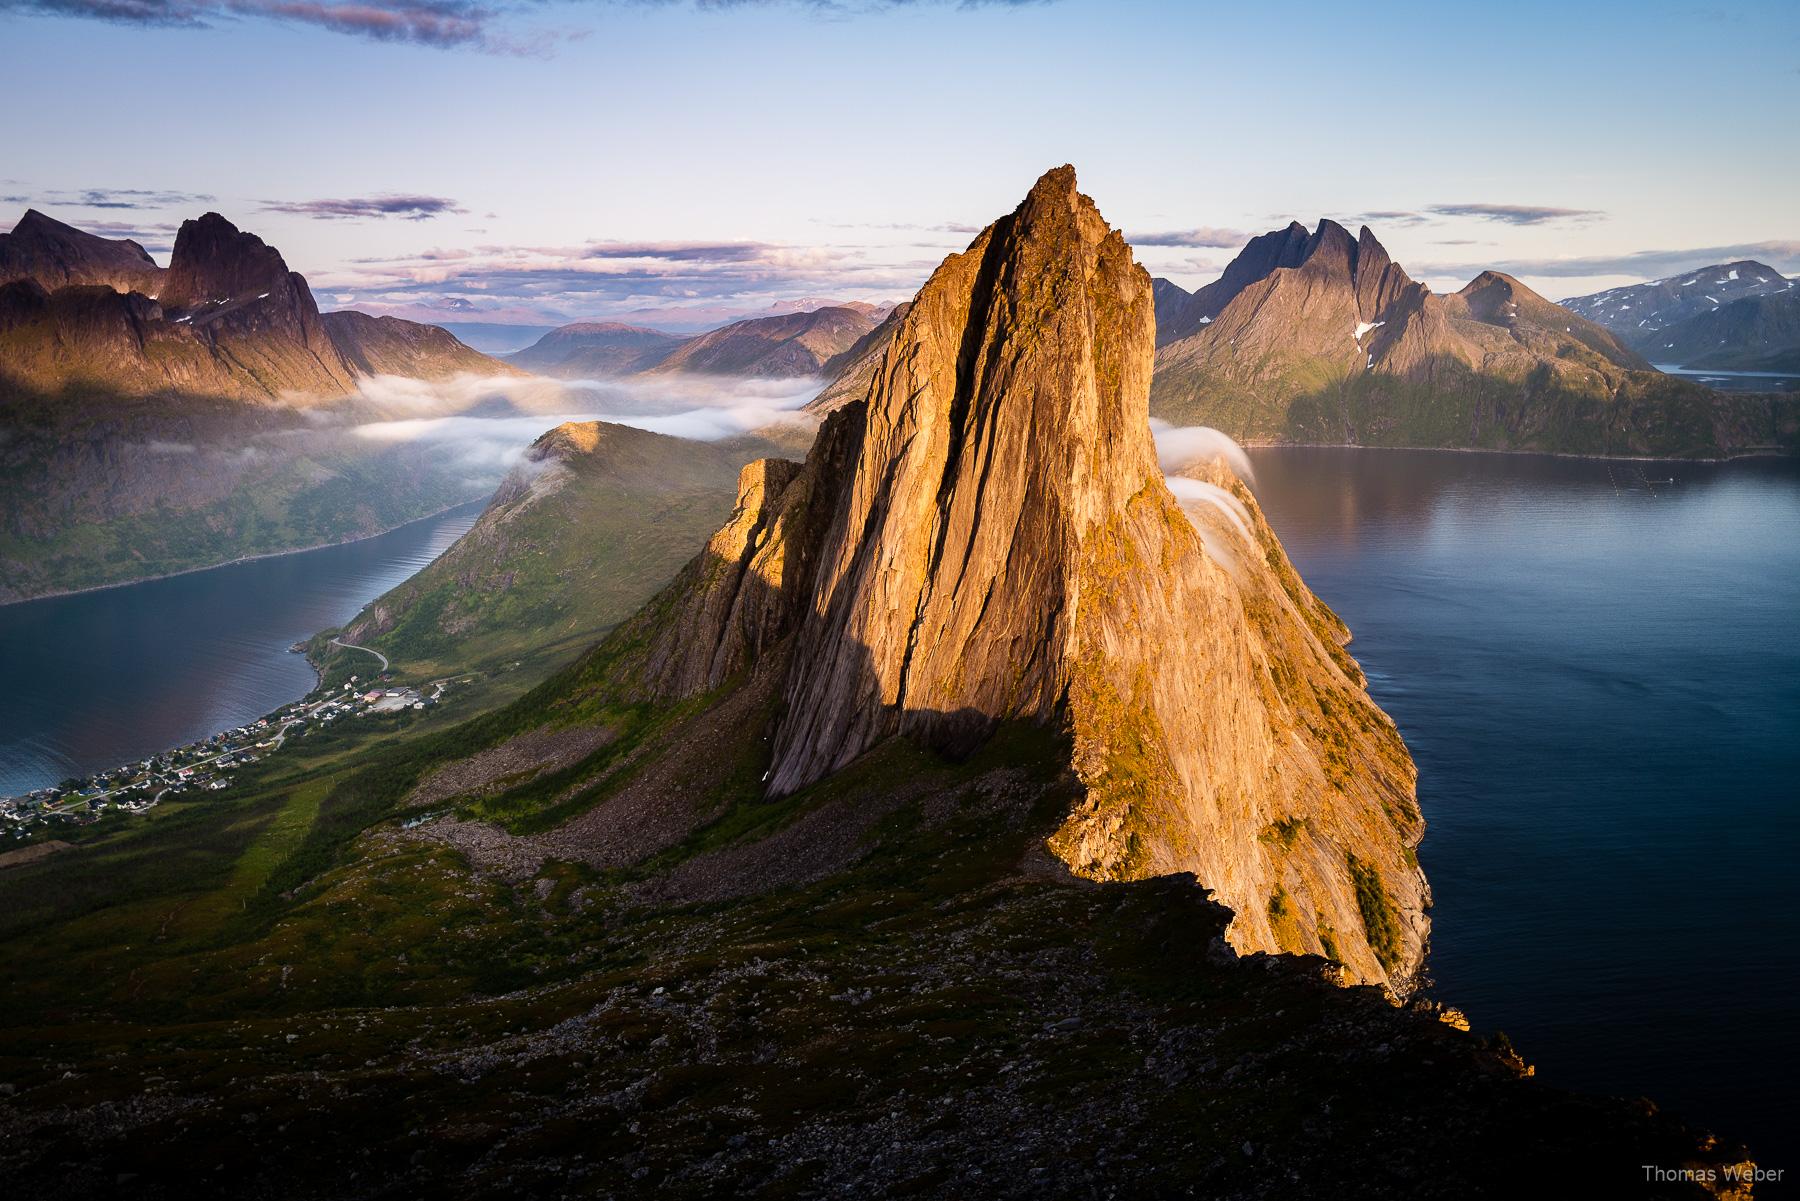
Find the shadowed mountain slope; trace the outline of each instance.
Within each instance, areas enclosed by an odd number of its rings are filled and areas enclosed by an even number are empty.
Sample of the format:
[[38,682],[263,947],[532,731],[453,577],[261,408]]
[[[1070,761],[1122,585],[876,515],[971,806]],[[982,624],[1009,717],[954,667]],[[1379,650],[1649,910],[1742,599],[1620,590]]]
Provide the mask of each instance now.
[[96,404],[118,397],[216,398],[245,401],[333,399],[352,392],[359,377],[388,373],[435,380],[459,373],[511,374],[513,370],[470,349],[437,327],[349,312],[322,317],[303,275],[290,271],[277,250],[213,212],[181,224],[167,270],[155,267],[134,242],[109,242],[29,212],[0,251],[0,403],[74,396]]
[[1672,323],[1639,341],[1644,353],[1660,361],[1692,368],[1735,371],[1759,371],[1800,374],[1800,291],[1786,291],[1773,294],[1745,297]]
[[[29,213],[0,251],[14,277],[0,288],[0,603],[368,535],[485,494],[499,475],[421,443],[374,441],[346,433],[351,425],[389,415],[361,394],[360,381],[379,374],[440,381],[455,376],[517,376],[518,371],[471,350],[437,327],[349,312],[321,316],[304,278],[288,269],[278,251],[214,213],[182,225],[167,269],[139,275],[147,257],[134,243],[110,242]],[[437,410],[462,403],[447,393]]]
[[524,374],[516,368],[470,348],[441,327],[386,316],[375,317],[350,309],[321,315],[325,331],[351,369],[360,376],[391,375],[423,380],[441,380],[460,375],[502,376]]
[[33,209],[28,210],[10,233],[0,233],[0,284],[30,278],[49,290],[67,286],[102,286],[118,291],[134,291],[157,297],[164,272],[137,241],[108,239],[77,229]]

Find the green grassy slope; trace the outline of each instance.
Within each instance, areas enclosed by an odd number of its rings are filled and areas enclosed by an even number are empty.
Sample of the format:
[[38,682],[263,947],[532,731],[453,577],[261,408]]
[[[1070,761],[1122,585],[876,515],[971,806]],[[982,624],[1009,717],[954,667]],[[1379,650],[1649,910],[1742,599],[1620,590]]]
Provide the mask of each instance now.
[[[424,678],[484,665],[551,648],[581,649],[638,607],[686,562],[731,513],[740,466],[775,449],[755,438],[704,444],[598,422],[561,427],[539,439],[518,471],[504,484],[476,526],[437,561],[377,601],[340,633],[341,640],[381,650],[402,674]],[[317,641],[314,650],[328,665],[353,654]]]

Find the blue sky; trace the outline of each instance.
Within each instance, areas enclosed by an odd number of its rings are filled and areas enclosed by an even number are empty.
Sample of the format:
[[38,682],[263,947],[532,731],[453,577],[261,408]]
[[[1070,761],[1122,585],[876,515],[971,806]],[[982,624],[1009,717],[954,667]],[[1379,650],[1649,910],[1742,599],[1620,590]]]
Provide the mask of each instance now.
[[278,246],[327,303],[424,316],[553,321],[675,307],[751,309],[791,297],[903,298],[979,225],[1012,207],[1041,170],[1069,160],[1108,218],[1132,236],[1149,268],[1191,287],[1214,277],[1244,237],[1296,219],[1366,220],[1412,274],[1448,290],[1488,265],[1510,270],[1554,298],[1745,255],[1800,273],[1800,3],[1751,3],[1239,4],[1073,1],[1021,4],[468,0],[0,0],[0,68],[16,101],[0,139],[0,223],[33,205],[71,222],[166,247],[174,222],[212,207]]

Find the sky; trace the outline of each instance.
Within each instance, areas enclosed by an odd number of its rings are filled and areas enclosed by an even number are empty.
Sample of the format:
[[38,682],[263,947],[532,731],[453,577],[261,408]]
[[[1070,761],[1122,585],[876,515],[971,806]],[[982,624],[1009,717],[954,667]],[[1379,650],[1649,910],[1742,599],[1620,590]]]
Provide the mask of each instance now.
[[989,0],[0,0],[0,71],[15,102],[0,129],[0,228],[31,207],[95,232],[138,238],[163,262],[179,220],[213,209],[266,239],[310,279],[322,305],[437,319],[553,324],[579,319],[744,313],[803,298],[902,300],[983,225],[1015,206],[1040,173],[1065,161],[1151,271],[1191,288],[1214,278],[1248,237],[1294,220],[1368,224],[1413,276],[1449,291],[1487,267],[1507,270],[1554,299],[1745,256],[1800,274],[1800,3],[1581,0],[1354,4]]

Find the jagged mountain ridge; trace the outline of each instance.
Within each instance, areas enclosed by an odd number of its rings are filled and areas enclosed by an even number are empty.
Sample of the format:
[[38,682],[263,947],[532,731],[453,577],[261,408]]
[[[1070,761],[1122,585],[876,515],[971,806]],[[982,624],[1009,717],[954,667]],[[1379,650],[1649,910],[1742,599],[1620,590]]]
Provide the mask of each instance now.
[[[277,250],[213,213],[182,225],[167,270],[125,279],[109,266],[147,261],[135,243],[113,242],[34,216],[8,237],[7,270],[27,272],[0,285],[0,567],[0,603],[366,536],[482,496],[499,474],[422,443],[372,441],[346,433],[348,426],[390,414],[360,384],[375,375],[431,380],[522,374],[470,349],[437,327],[350,312],[321,314],[302,275],[289,271]],[[119,290],[115,283],[137,283],[151,291]]]
[[1172,310],[1166,300],[1151,412],[1174,422],[1211,424],[1237,437],[1268,441],[1569,451],[1606,454],[1712,454],[1800,445],[1800,415],[1777,399],[1720,396],[1698,385],[1662,375],[1606,329],[1546,300],[1509,275],[1485,271],[1454,296],[1440,297],[1405,275],[1366,226],[1355,239],[1337,223],[1323,220],[1310,235],[1297,223],[1252,240],[1221,277]]
[[158,268],[136,243],[98,238],[31,212],[0,245],[0,334],[7,352],[0,359],[0,389],[18,396],[187,396],[238,400],[329,399],[348,394],[361,377],[384,372],[436,379],[460,373],[516,374],[516,370],[469,348],[437,328],[360,314],[322,316],[303,275],[290,271],[277,250],[213,212],[181,225],[167,269]]
[[49,291],[66,286],[102,286],[118,291],[136,291],[155,298],[160,290],[163,271],[139,243],[128,239],[106,239],[56,220],[35,209],[28,209],[10,233],[0,233],[0,285],[19,279],[35,279]]

